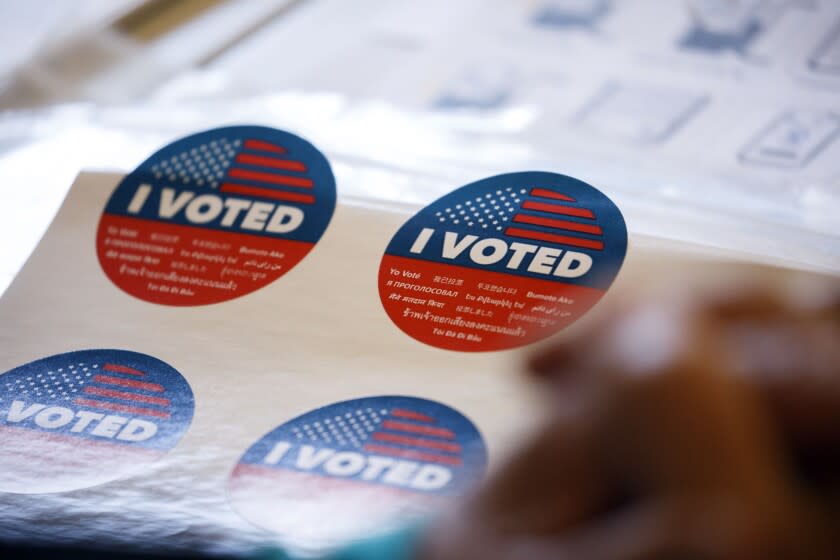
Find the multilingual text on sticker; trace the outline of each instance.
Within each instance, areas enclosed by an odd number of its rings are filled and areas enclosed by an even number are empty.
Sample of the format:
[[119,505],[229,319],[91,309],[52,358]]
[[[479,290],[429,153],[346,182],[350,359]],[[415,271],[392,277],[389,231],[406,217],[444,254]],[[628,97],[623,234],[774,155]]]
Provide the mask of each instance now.
[[567,176],[544,172],[520,172],[491,177],[460,188],[432,203],[408,220],[392,238],[381,261],[379,273],[379,294],[386,313],[402,331],[420,341],[439,348],[463,351],[482,351],[508,349],[534,342],[568,326],[590,309],[603,295],[620,270],[626,252],[627,234],[623,217],[613,201],[592,186]]
[[315,147],[293,134],[265,127],[235,126],[206,131],[181,139],[162,148],[121,181],[108,202],[97,230],[98,259],[106,275],[122,290],[145,301],[174,306],[190,306],[217,303],[245,295],[266,286],[294,268],[316,244],[327,227],[335,206],[335,183],[328,161]]

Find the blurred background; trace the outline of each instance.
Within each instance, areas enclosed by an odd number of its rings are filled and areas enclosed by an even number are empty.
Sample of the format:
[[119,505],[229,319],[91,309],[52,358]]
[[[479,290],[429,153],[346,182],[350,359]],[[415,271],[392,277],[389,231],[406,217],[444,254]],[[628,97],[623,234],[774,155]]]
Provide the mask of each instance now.
[[536,169],[575,175],[609,194],[625,212],[632,239],[656,239],[725,257],[840,273],[840,2],[832,0],[50,0],[0,2],[0,294],[43,234],[75,176],[83,169],[128,172],[161,145],[193,131],[233,123],[263,124],[301,134],[326,153],[334,166],[340,198],[344,202],[424,204],[465,183],[499,172]]

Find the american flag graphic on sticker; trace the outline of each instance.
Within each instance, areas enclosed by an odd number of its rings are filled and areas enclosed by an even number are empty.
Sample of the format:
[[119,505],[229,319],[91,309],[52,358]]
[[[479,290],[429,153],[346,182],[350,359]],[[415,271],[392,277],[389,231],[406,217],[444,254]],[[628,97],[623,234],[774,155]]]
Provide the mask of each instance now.
[[313,248],[329,224],[336,203],[335,182],[328,161],[314,146],[292,134],[266,127],[235,126],[206,131],[176,141],[159,150],[120,182],[107,204],[100,221],[97,236],[97,253],[104,272],[120,289],[143,300],[166,305],[189,306],[223,302],[258,290],[290,271]]
[[461,351],[505,350],[534,342],[567,327],[594,306],[615,279],[622,265],[627,246],[627,232],[622,213],[608,197],[590,185],[568,176],[545,172],[518,172],[490,177],[462,187],[430,204],[407,221],[393,237],[382,258],[379,274],[379,294],[386,313],[401,330],[417,340],[439,348]]
[[336,403],[302,415],[274,429],[247,450],[232,473],[228,488],[230,502],[244,516],[255,524],[279,532],[292,546],[318,548],[366,533],[381,530],[436,511],[480,481],[486,469],[487,453],[482,437],[472,422],[462,414],[445,405],[425,399],[401,396],[385,396],[364,398]]
[[0,376],[0,491],[20,493],[58,492],[88,487],[124,477],[141,470],[177,444],[190,425],[194,410],[193,394],[186,380],[168,364],[147,355],[123,350],[83,350],[48,357],[18,367]]

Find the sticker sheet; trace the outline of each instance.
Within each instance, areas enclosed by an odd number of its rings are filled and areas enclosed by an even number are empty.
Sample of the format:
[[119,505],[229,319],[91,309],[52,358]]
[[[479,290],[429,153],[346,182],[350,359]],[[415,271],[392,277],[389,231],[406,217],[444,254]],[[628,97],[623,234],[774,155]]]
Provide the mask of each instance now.
[[[406,334],[391,321],[379,297],[379,265],[391,239],[410,216],[403,211],[339,204],[319,240],[310,247],[305,258],[274,281],[230,299],[228,290],[210,290],[203,305],[193,305],[176,281],[148,277],[145,284],[122,284],[119,268],[103,264],[103,218],[127,178],[108,174],[81,174],[32,257],[0,300],[0,407],[1,441],[0,509],[4,536],[84,542],[119,541],[237,553],[270,542],[302,551],[317,551],[442,510],[481,481],[495,459],[539,417],[537,399],[518,377],[519,352],[460,352],[429,346]],[[135,241],[118,246],[114,261],[127,262],[167,243],[160,230],[171,225],[151,218],[138,226],[130,216],[118,227],[136,231],[111,237]],[[337,497],[349,493],[366,496],[352,512]],[[311,531],[313,518],[332,520],[333,531]],[[172,285],[164,302],[159,291],[141,290],[149,284]],[[218,233],[195,226],[194,241]],[[125,264],[150,271],[160,265]],[[45,511],[51,511],[49,525],[41,522]],[[289,485],[299,477],[309,484]]]
[[[335,205],[335,183],[328,163],[312,144],[292,134],[259,127],[230,127],[193,135],[166,146],[129,175],[81,174],[39,246],[0,302],[0,481],[1,537],[51,541],[152,543],[158,547],[240,552],[271,542],[300,551],[318,551],[437,513],[471,491],[542,416],[539,397],[519,374],[524,356],[596,317],[613,295],[642,284],[660,253],[628,252],[627,229],[619,208],[595,187],[557,173],[529,172],[479,178],[424,208],[381,207],[350,201]],[[414,315],[461,318],[446,326]]]

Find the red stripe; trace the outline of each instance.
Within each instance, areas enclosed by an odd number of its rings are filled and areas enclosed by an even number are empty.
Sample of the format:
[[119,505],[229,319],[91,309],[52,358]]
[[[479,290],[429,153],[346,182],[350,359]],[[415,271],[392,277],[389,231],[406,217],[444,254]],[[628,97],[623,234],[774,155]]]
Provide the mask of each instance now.
[[420,434],[440,437],[450,439],[455,439],[455,434],[448,429],[423,426],[397,421],[386,420],[382,422],[382,427],[385,429],[397,431],[401,431]]
[[410,437],[381,432],[377,432],[372,435],[374,440],[416,447],[423,447],[456,453],[460,453],[461,449],[460,445],[456,444],[427,439]]
[[522,238],[544,241],[572,246],[599,250],[603,250],[604,246],[601,241],[592,240],[574,237],[541,232],[516,228],[506,228],[505,235]]
[[102,388],[93,386],[87,386],[84,390],[85,393],[99,396],[139,402],[164,406],[169,406],[170,402],[169,399],[144,395],[133,393]]
[[79,398],[75,398],[74,404],[117,412],[122,412],[130,414],[134,414],[168,419],[171,415],[167,412],[145,408],[124,405],[89,399]]
[[549,190],[537,188],[533,188],[530,192],[530,196],[535,196],[552,199],[565,201],[570,202],[576,202],[576,200],[569,196]]
[[587,209],[570,207],[556,204],[531,201],[525,201],[522,205],[522,209],[540,211],[558,214],[574,216],[592,219],[595,219],[595,215],[591,211]]
[[261,140],[249,139],[244,142],[244,148],[249,149],[265,151],[283,154],[286,153],[286,149],[280,146],[275,145]]
[[255,165],[272,168],[304,172],[307,170],[306,166],[300,161],[282,159],[266,156],[262,156],[242,153],[236,156],[236,162],[243,164]]
[[146,390],[157,392],[166,392],[163,386],[157,384],[125,379],[102,375],[97,375],[92,378],[94,382]]
[[278,200],[297,202],[308,204],[313,204],[315,201],[315,197],[309,194],[280,191],[270,188],[255,187],[230,183],[223,183],[220,188],[221,192],[247,195]]
[[114,372],[127,374],[141,376],[146,375],[142,372],[133,368],[128,367],[109,363],[105,363],[103,367],[104,370]]
[[519,214],[514,216],[513,221],[519,223],[523,223],[573,231],[588,233],[601,236],[603,232],[599,226],[549,218]]
[[254,171],[238,168],[232,168],[228,171],[228,175],[233,178],[259,181],[273,184],[277,184],[300,187],[311,188],[313,185],[312,179],[307,178],[288,176],[271,173]]
[[392,409],[390,413],[394,416],[424,422],[430,423],[434,423],[435,419],[427,415],[420,413],[404,409]]
[[459,466],[463,463],[460,458],[440,455],[418,451],[395,448],[373,444],[366,444],[363,449],[369,452],[398,457],[413,459],[426,462],[430,462],[444,464],[454,466]]

